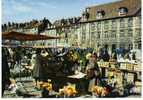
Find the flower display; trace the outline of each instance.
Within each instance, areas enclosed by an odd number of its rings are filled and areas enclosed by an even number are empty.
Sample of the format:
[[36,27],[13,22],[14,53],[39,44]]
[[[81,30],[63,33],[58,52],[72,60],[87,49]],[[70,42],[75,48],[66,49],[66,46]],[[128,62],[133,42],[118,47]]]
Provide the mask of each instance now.
[[75,89],[75,85],[67,85],[69,86],[65,86],[61,89],[59,89],[59,96],[62,97],[72,97],[76,96],[77,92],[76,87]]
[[107,88],[105,87],[98,86],[94,86],[92,89],[92,93],[94,96],[101,97],[107,96],[109,93]]

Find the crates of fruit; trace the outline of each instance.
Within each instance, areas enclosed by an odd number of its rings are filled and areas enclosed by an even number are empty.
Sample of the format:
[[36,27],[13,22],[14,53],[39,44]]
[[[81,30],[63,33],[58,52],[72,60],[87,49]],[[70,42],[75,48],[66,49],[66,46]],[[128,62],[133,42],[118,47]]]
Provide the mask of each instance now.
[[137,72],[137,80],[141,80],[142,77],[140,76],[142,76],[141,73],[142,72]]
[[105,68],[109,67],[109,62],[98,62],[98,66],[101,67],[107,67]]
[[134,82],[134,73],[128,73],[127,76],[127,82]]
[[134,67],[132,63],[126,63],[126,69],[130,71],[133,71],[134,69]]
[[135,86],[141,86],[142,84],[142,82],[140,81],[135,81]]
[[141,64],[134,64],[134,71],[141,71]]
[[120,69],[126,70],[127,68],[127,63],[123,62],[121,62],[120,65]]
[[101,67],[103,66],[103,62],[97,62],[98,66]]

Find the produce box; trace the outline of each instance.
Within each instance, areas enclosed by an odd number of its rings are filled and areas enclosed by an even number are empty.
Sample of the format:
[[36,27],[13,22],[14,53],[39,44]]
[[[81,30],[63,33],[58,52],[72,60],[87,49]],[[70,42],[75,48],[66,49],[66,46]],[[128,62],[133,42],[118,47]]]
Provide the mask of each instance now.
[[132,73],[128,73],[127,76],[127,82],[134,82],[134,74]]
[[109,62],[109,64],[111,68],[115,68],[116,66],[116,62]]
[[140,76],[142,76],[141,73],[142,72],[137,72],[137,79],[140,80],[141,80],[142,77]]
[[141,94],[142,88],[141,86],[136,86],[135,91],[135,93],[140,94]]
[[102,77],[108,77],[108,69],[107,68],[103,68],[102,66],[101,71]]
[[107,67],[105,68],[109,67],[109,62],[98,62],[98,66],[101,67]]
[[141,71],[141,64],[134,64],[134,71]]
[[135,86],[141,86],[142,84],[142,82],[140,81],[135,81]]
[[116,72],[117,82],[118,84],[122,85],[123,79],[123,73],[121,72]]
[[120,69],[122,69],[126,70],[127,68],[127,63],[122,62],[121,64],[120,62]]
[[134,70],[133,64],[131,63],[126,63],[126,66],[127,70],[132,71]]
[[142,82],[140,81],[135,81],[135,92],[141,94],[142,88]]

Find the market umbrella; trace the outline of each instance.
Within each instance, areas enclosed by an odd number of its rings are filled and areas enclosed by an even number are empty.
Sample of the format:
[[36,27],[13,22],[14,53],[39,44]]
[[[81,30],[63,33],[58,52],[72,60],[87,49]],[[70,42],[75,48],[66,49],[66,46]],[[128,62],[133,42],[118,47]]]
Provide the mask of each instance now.
[[27,34],[25,33],[12,31],[10,32],[3,32],[2,35],[2,39],[8,40],[6,39],[11,40],[25,41],[29,41],[42,40],[56,39],[60,39],[62,37],[54,36],[40,35],[28,33]]

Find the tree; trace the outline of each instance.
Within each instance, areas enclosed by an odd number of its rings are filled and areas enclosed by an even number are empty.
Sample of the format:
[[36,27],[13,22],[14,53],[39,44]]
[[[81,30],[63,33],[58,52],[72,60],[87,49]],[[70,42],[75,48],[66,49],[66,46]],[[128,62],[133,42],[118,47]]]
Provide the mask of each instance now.
[[16,26],[16,30],[17,29],[19,28],[19,24],[17,22],[15,26]]
[[8,23],[8,27],[11,27],[11,23],[9,21]]

